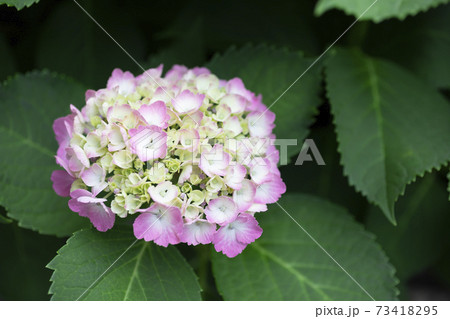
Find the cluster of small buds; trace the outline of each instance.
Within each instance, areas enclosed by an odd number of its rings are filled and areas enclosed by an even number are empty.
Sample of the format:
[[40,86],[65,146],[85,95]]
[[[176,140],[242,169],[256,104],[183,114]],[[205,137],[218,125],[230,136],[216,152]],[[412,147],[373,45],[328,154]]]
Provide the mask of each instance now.
[[162,65],[136,77],[119,69],[114,69],[105,89],[86,91],[86,105],[80,110],[71,104],[71,114],[55,120],[53,127],[59,146],[55,160],[63,169],[52,173],[53,188],[59,196],[71,197],[68,203],[71,210],[89,219],[98,231],[106,231],[114,226],[116,215],[121,218],[136,214],[133,227],[136,238],[154,242],[162,246],[181,243],[192,245],[213,243],[216,250],[230,257],[240,254],[246,246],[261,236],[262,230],[255,218],[255,213],[267,211],[267,204],[275,203],[286,190],[277,167],[279,154],[272,142],[275,116],[262,102],[262,98],[247,90],[239,77],[228,81],[219,79],[206,68],[188,68],[176,65],[162,77]]

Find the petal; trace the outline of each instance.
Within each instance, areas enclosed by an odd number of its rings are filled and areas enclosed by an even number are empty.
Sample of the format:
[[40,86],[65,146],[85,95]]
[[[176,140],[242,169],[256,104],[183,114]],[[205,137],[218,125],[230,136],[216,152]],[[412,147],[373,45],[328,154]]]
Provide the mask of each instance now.
[[213,237],[216,231],[216,225],[204,220],[198,220],[189,224],[184,224],[182,233],[180,237],[181,242],[185,242],[189,245],[208,244],[212,242]]
[[162,158],[166,156],[167,148],[167,134],[160,128],[156,126],[140,126],[136,129],[129,129],[130,138],[128,142],[131,152],[139,157],[140,160],[144,162],[158,158]]
[[253,242],[260,237],[263,231],[261,227],[259,226],[257,221],[252,215],[246,214],[240,214],[236,220],[229,226],[234,228],[236,232],[236,238],[240,243],[248,244]]
[[158,219],[158,215],[150,213],[141,213],[135,220],[133,224],[133,228],[134,234],[137,239],[143,239],[146,241],[151,241],[157,238],[161,235],[162,231],[162,226]]
[[242,132],[242,127],[239,121],[238,117],[234,116],[224,121],[223,128],[228,131],[232,132],[232,135],[229,137],[234,137],[238,135]]
[[216,144],[209,152],[207,151],[203,152],[200,158],[199,166],[209,177],[213,177],[214,175],[218,175],[223,176],[226,174],[226,170],[231,160],[231,156],[226,152],[224,150],[222,144]]
[[245,111],[246,107],[249,103],[249,102],[245,97],[235,94],[227,94],[221,99],[220,103],[226,105],[230,108],[232,113],[241,113]]
[[136,219],[133,225],[134,233],[136,238],[140,239],[144,238],[145,241],[149,241],[153,240],[156,244],[166,247],[170,244],[176,244],[180,242],[179,236],[183,230],[183,224],[180,210],[176,207],[165,207],[159,204],[155,204],[145,210],[136,210],[139,211],[147,211],[147,212],[140,214]]
[[281,177],[273,173],[269,181],[262,184],[257,187],[255,196],[254,201],[255,203],[266,204],[274,203],[278,201],[281,196],[286,190],[286,186],[282,180]]
[[254,181],[258,185],[268,181],[271,179],[271,164],[269,160],[265,158],[262,158],[258,157],[253,159],[251,163],[250,174],[252,181]]
[[243,212],[247,211],[249,207],[253,204],[255,197],[256,191],[256,187],[253,182],[245,178],[242,182],[242,187],[239,189],[234,191],[233,194],[233,200],[236,204],[239,212]]
[[247,245],[239,242],[236,239],[236,234],[234,229],[231,229],[227,226],[220,228],[215,234],[213,238],[214,249],[215,248],[217,252],[221,252],[227,256],[227,257],[232,258],[238,255],[244,250]]
[[154,125],[160,127],[164,129],[168,127],[168,123],[170,116],[167,111],[167,108],[164,102],[160,101],[157,101],[149,105],[145,105],[145,104],[140,107],[139,112],[145,120],[149,126]]
[[80,177],[87,186],[94,187],[104,182],[106,174],[106,171],[101,167],[97,164],[93,164],[89,169],[84,170]]
[[220,225],[225,225],[231,222],[236,218],[238,214],[238,210],[236,205],[231,198],[225,196],[221,196],[210,201],[208,205],[205,209],[205,214],[208,221],[212,223],[216,223]]
[[242,165],[237,163],[234,164],[236,165],[232,165],[227,168],[226,174],[224,178],[224,182],[230,187],[234,189],[240,189],[242,186],[242,182],[245,177],[247,173],[247,169]]
[[152,199],[157,203],[164,205],[170,204],[178,195],[179,194],[179,190],[177,186],[173,185],[170,181],[166,181],[159,184],[155,187],[156,186],[151,186],[148,191]]
[[53,183],[53,188],[58,195],[64,197],[68,197],[70,194],[70,189],[72,184],[75,179],[74,177],[73,177],[65,171],[61,170],[54,170],[51,175],[51,179]]
[[251,101],[254,97],[254,93],[253,93],[246,89],[244,84],[242,80],[239,78],[234,78],[230,80],[229,80],[226,85],[226,89],[227,93],[233,94],[237,94],[244,97],[248,100]]
[[273,123],[275,119],[275,115],[272,111],[260,112],[256,111],[251,113],[247,116],[248,126],[250,136],[255,137],[266,137],[270,135],[272,131],[275,126]]
[[57,140],[59,145],[65,145],[67,147],[73,132],[73,128],[74,116],[75,115],[71,114],[64,117],[57,118],[54,122],[53,125],[53,129],[55,134],[56,140]]
[[183,114],[190,113],[197,111],[201,106],[205,97],[203,94],[195,94],[191,92],[188,90],[184,90],[174,99],[172,99],[172,104],[174,108],[179,114]]
[[134,92],[136,87],[136,81],[132,73],[128,71],[124,72],[120,69],[116,68],[117,69],[114,69],[111,76],[108,80],[107,84],[107,88],[110,89],[118,88],[118,90],[119,94],[126,95],[130,94]]
[[221,251],[230,258],[234,257],[241,253],[246,246],[254,241],[261,236],[262,230],[253,216],[246,214],[241,214],[236,219],[236,220],[226,226],[220,228],[216,233],[213,239],[213,241],[216,251],[220,252]]
[[110,208],[106,207],[102,202],[98,204],[88,204],[88,217],[96,229],[102,232],[104,232],[112,228],[114,224],[115,220],[115,215]]

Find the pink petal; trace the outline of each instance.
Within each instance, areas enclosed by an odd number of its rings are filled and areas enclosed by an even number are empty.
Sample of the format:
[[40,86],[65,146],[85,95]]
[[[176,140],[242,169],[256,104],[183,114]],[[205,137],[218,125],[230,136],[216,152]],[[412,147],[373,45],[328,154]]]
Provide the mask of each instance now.
[[136,211],[143,212],[138,216],[134,222],[133,227],[135,237],[139,239],[143,239],[146,241],[153,241],[158,245],[166,247],[170,244],[178,244],[180,241],[179,236],[183,230],[183,223],[180,210],[176,207],[166,207],[159,204],[155,204],[146,209],[141,209]]
[[272,111],[260,112],[256,111],[251,113],[247,116],[248,126],[250,136],[255,137],[266,137],[270,135],[275,125],[273,124],[275,119],[275,115]]
[[253,216],[246,214],[239,215],[235,221],[219,229],[214,236],[213,241],[216,251],[224,253],[227,257],[233,258],[242,252],[248,244],[254,241],[261,236],[262,230]]
[[115,215],[112,212],[110,208],[105,206],[103,202],[107,200],[102,198],[97,198],[91,194],[88,190],[79,189],[74,191],[69,195],[73,198],[69,200],[69,208],[73,211],[79,213],[80,216],[89,218],[91,222],[97,230],[104,232],[113,227],[115,219]]
[[165,78],[165,79],[171,82],[175,82],[179,80],[188,70],[188,68],[184,66],[180,65],[175,65],[166,73]]
[[211,223],[216,223],[220,225],[225,225],[233,221],[237,217],[238,213],[237,207],[231,198],[225,196],[221,196],[210,201],[205,209],[205,213],[207,220]]
[[240,189],[242,186],[242,182],[245,177],[247,173],[247,169],[242,165],[237,163],[234,165],[230,165],[227,169],[226,174],[224,178],[224,183],[225,181],[226,185],[234,189]]
[[157,101],[149,105],[142,105],[139,110],[139,112],[145,120],[149,126],[154,125],[166,129],[168,126],[168,121],[170,120],[170,116],[167,111],[167,108],[164,102],[160,101]]
[[163,205],[167,205],[171,203],[178,195],[179,194],[179,190],[177,186],[173,185],[170,181],[166,181],[157,185],[156,187],[154,186],[149,187],[148,191],[151,197],[155,202]]
[[138,83],[147,82],[154,83],[154,81],[156,81],[161,77],[163,69],[163,64],[161,64],[156,68],[152,68],[147,70],[143,73],[135,78]]
[[124,72],[120,69],[116,68],[117,69],[114,69],[111,76],[108,80],[107,84],[107,88],[110,89],[118,88],[119,95],[120,94],[126,95],[134,92],[136,87],[136,81],[132,73],[128,71]]
[[68,146],[73,132],[74,115],[72,114],[66,115],[68,116],[58,118],[54,121],[53,126],[54,133],[59,145],[63,145]]
[[239,189],[234,191],[233,194],[233,200],[237,206],[239,212],[244,212],[253,204],[255,197],[256,192],[256,188],[253,182],[245,178],[242,182],[242,187]]
[[269,181],[262,184],[257,187],[255,196],[254,201],[255,203],[266,204],[274,203],[278,201],[281,196],[286,190],[286,186],[282,180],[281,177],[273,173]]
[[58,195],[64,197],[68,197],[70,194],[70,189],[72,184],[75,179],[74,177],[73,177],[65,171],[61,170],[54,170],[51,175],[51,179],[53,183],[53,188]]
[[190,113],[197,111],[201,106],[205,97],[203,94],[195,94],[191,92],[188,90],[184,90],[174,99],[172,99],[172,104],[174,108],[179,114],[183,114]]
[[167,134],[160,128],[156,126],[140,126],[136,129],[129,129],[130,138],[128,142],[130,149],[132,153],[137,155],[141,161],[145,162],[147,161],[165,157],[167,150]]
[[271,164],[269,160],[264,158],[254,158],[251,163],[250,174],[251,177],[254,182],[259,185],[270,180],[271,178]]
[[209,177],[213,177],[214,175],[218,175],[223,176],[226,174],[226,170],[231,160],[231,156],[223,150],[223,145],[217,143],[209,152],[207,151],[203,152],[200,157],[199,166]]
[[181,242],[185,242],[189,245],[208,244],[212,242],[213,237],[216,231],[216,225],[204,220],[197,220],[192,223],[188,224],[184,224],[182,233],[180,237]]
[[245,97],[235,94],[226,94],[221,100],[221,104],[225,104],[226,105],[230,108],[232,113],[242,113],[246,108],[249,103],[249,102]]

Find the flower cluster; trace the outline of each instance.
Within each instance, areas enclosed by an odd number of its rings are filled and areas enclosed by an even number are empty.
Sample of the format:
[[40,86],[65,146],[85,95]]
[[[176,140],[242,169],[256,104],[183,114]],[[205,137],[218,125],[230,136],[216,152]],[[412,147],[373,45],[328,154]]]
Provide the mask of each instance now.
[[81,111],[71,104],[71,114],[55,120],[53,127],[59,146],[55,160],[64,170],[54,171],[51,178],[57,195],[70,197],[69,206],[71,210],[89,219],[98,231],[106,231],[113,227],[116,216],[122,218],[136,214],[133,227],[136,238],[154,242],[162,246],[183,242],[192,245],[214,243],[215,249],[230,257],[238,255],[249,244],[262,235],[262,231],[254,215],[267,210],[267,204],[276,202],[286,190],[277,167],[279,154],[272,142],[275,116],[261,101],[261,97],[247,90],[239,77],[228,81],[219,79],[206,68],[188,68],[176,65],[162,77],[162,65],[136,77],[119,69],[114,70],[104,89],[86,91],[85,104]]

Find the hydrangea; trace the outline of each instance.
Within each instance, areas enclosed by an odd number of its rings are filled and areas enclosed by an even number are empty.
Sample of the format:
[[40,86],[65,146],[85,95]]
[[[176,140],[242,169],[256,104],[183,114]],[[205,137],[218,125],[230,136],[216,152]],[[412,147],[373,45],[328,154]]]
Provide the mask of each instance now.
[[59,146],[55,160],[64,169],[54,171],[51,177],[55,192],[61,196],[70,197],[68,204],[71,210],[89,219],[97,230],[106,231],[114,226],[115,219],[135,215],[133,227],[136,238],[154,242],[162,246],[184,243],[189,245],[214,244],[215,249],[230,257],[240,254],[246,246],[261,236],[262,230],[255,217],[255,213],[267,211],[267,204],[275,203],[286,190],[277,167],[279,154],[272,142],[275,116],[262,102],[262,98],[246,89],[241,79],[220,80],[206,68],[188,68],[176,65],[162,77],[162,65],[136,77],[119,69],[114,69],[105,89],[86,91],[85,103],[81,111],[71,104],[69,115],[55,120],[53,127]]

